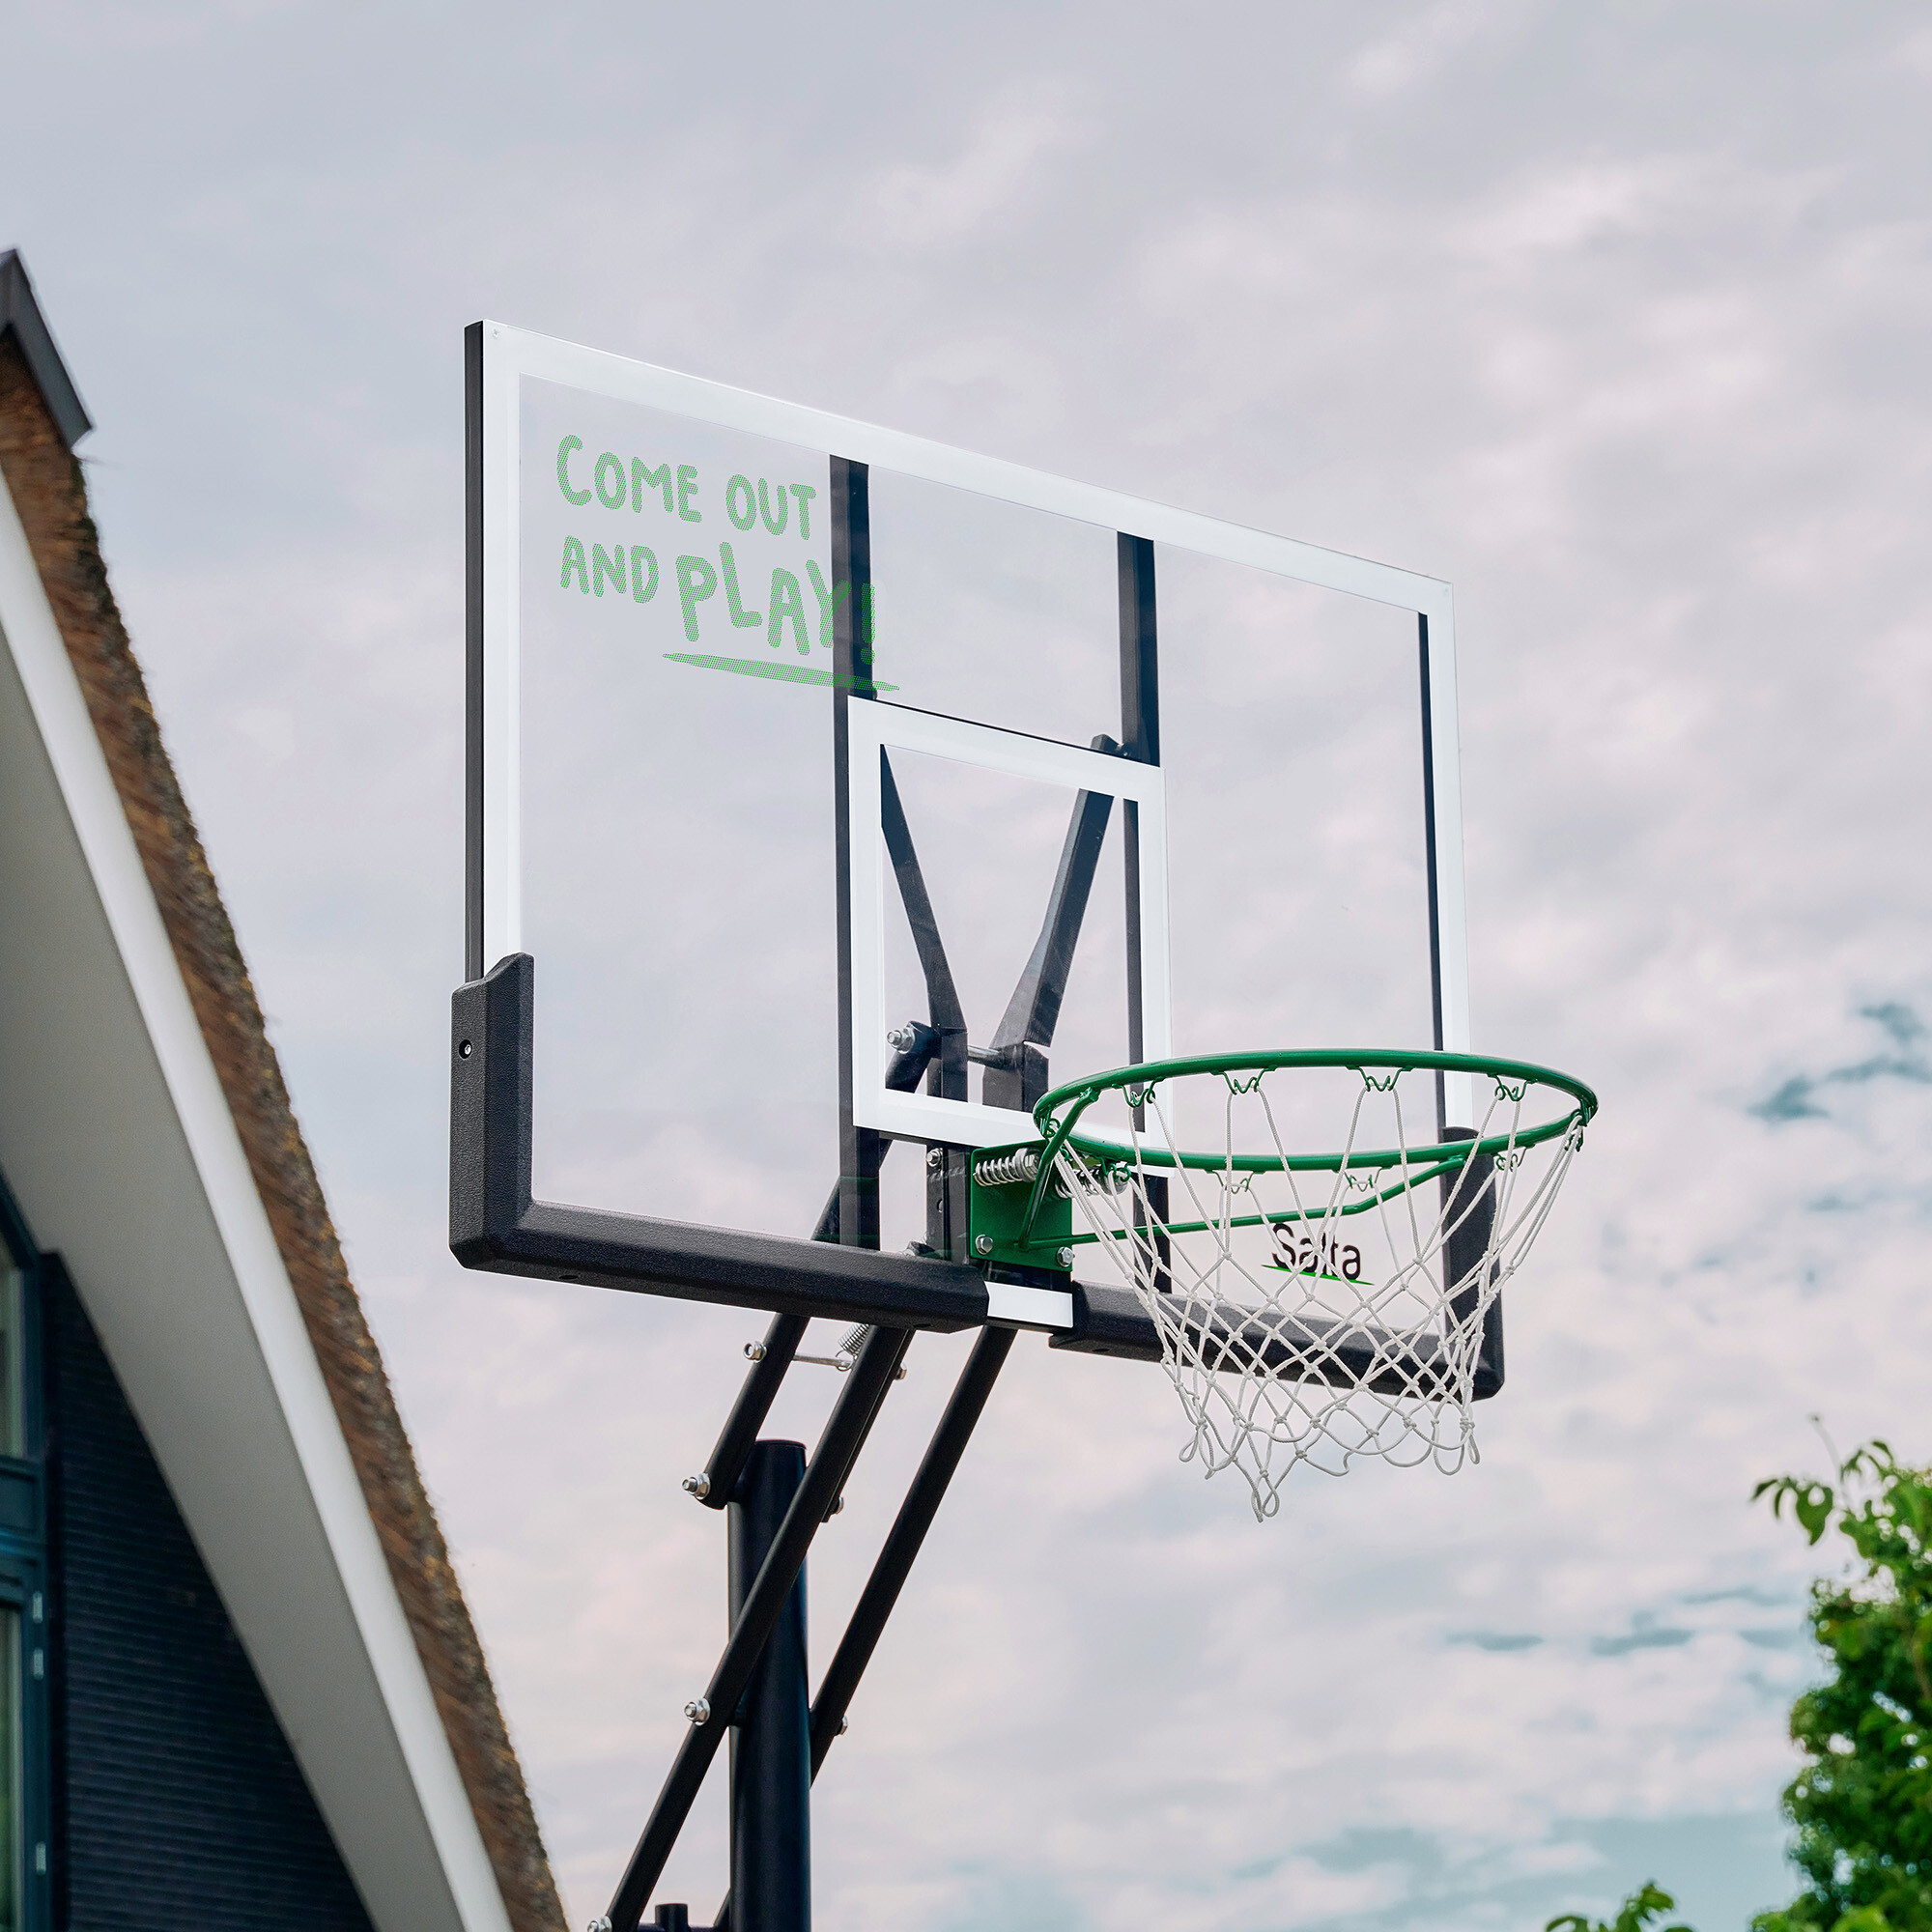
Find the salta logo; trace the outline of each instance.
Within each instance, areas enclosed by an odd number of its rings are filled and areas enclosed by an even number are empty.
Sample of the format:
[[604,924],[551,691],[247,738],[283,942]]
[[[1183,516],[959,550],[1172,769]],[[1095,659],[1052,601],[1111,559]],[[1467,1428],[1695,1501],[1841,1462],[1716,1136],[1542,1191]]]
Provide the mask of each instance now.
[[[739,554],[746,536],[765,554],[786,555],[785,544],[810,545],[817,487],[797,481],[733,473],[723,488],[724,515],[740,537],[703,544],[680,530],[665,537],[661,522],[701,526],[707,489],[696,465],[604,452],[589,462],[582,439],[570,434],[558,442],[554,466],[558,490],[574,509],[623,519],[589,526],[589,539],[573,533],[564,537],[558,574],[559,590],[602,599],[608,592],[644,606],[674,594],[685,641],[737,642],[732,632],[763,632],[766,653],[746,657],[720,652],[666,652],[668,662],[790,683],[886,693],[898,688],[867,674],[840,673],[830,667],[838,609],[851,599],[850,582],[829,582],[815,556],[792,557],[803,573],[780,559],[766,567]],[[865,666],[873,662],[874,611],[871,585],[860,599],[858,658]],[[646,517],[659,544],[633,542],[623,521]],[[681,541],[695,545],[661,563],[658,550]]]
[[1358,1246],[1341,1244],[1333,1235],[1313,1236],[1287,1223],[1277,1223],[1273,1230],[1274,1258],[1270,1265],[1278,1270],[1355,1283],[1362,1281],[1362,1257]]

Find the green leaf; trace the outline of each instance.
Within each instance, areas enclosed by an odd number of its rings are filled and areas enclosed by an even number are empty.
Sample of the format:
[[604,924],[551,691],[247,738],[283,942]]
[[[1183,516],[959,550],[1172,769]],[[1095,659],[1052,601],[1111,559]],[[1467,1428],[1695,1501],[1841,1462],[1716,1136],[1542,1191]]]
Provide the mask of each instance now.
[[1793,1497],[1794,1513],[1814,1547],[1819,1542],[1828,1526],[1834,1500],[1833,1490],[1822,1484],[1810,1484],[1795,1492]]
[[[1612,1921],[1592,1921],[1582,1915],[1572,1914],[1548,1921],[1544,1932],[1644,1932],[1652,1919],[1672,1909],[1675,1903],[1673,1896],[1662,1890],[1651,1880],[1625,1900]],[[1692,1932],[1687,1925],[1659,1928],[1659,1932]]]

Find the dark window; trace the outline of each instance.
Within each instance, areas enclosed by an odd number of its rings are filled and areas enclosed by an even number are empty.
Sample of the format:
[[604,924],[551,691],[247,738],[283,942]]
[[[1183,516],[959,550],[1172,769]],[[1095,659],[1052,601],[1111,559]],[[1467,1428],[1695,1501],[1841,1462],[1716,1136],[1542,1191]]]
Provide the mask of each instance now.
[[49,1847],[48,1662],[45,1566],[44,1471],[38,1424],[38,1256],[0,1186],[0,1932],[46,1932],[52,1923]]
[[371,1932],[352,1880],[60,1257],[38,1253],[0,1179],[0,1730],[9,1752],[0,1774],[0,1932],[127,1925],[148,1932]]
[[0,1254],[0,1457],[24,1458],[26,1451],[23,1395],[26,1382],[23,1338],[22,1272],[13,1262],[12,1254]]

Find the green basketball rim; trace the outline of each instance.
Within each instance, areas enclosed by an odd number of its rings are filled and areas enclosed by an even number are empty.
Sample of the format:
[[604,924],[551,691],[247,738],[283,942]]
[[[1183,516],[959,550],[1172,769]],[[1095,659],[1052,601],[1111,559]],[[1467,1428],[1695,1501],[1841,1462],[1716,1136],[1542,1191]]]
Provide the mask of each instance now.
[[[1534,1064],[1487,1056],[1431,1050],[1306,1049],[1228,1053],[1169,1059],[1122,1067],[1065,1084],[1044,1095],[1034,1108],[1035,1124],[1047,1142],[1043,1166],[1065,1148],[1100,1162],[1135,1158],[1144,1166],[1246,1172],[1375,1170],[1396,1165],[1460,1165],[1472,1158],[1527,1149],[1582,1129],[1599,1107],[1595,1091],[1568,1074]],[[1378,1086],[1370,1075],[1426,1071],[1486,1076],[1519,1103],[1535,1088],[1565,1096],[1572,1104],[1546,1121],[1501,1133],[1395,1150],[1343,1150],[1304,1154],[1237,1154],[1229,1150],[1194,1151],[1136,1145],[1112,1133],[1080,1132],[1080,1120],[1105,1094],[1120,1093],[1130,1101],[1176,1078],[1220,1075],[1238,1093],[1272,1070],[1342,1068],[1361,1074],[1367,1086]]]

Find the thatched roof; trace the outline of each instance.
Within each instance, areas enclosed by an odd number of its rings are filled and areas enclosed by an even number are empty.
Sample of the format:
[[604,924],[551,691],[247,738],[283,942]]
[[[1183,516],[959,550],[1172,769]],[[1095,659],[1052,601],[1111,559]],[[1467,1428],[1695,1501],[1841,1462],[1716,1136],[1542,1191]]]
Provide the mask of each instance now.
[[564,1918],[517,1758],[497,1703],[486,1661],[343,1256],[233,928],[164,747],[147,689],[110,588],[73,442],[91,426],[46,330],[16,255],[0,253],[0,474],[17,511],[283,1262],[515,1932],[559,1932]]

